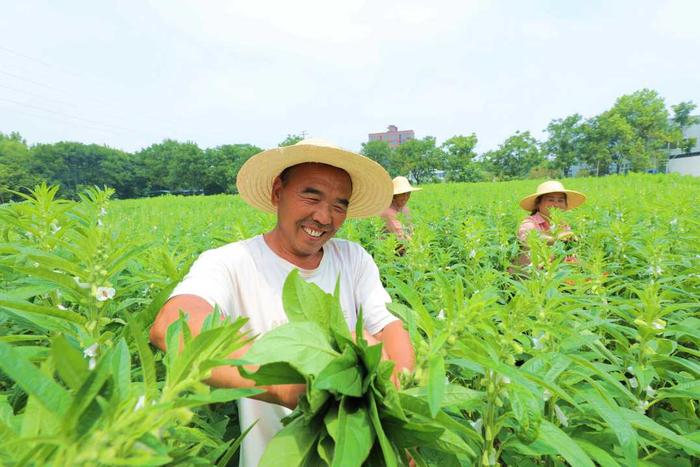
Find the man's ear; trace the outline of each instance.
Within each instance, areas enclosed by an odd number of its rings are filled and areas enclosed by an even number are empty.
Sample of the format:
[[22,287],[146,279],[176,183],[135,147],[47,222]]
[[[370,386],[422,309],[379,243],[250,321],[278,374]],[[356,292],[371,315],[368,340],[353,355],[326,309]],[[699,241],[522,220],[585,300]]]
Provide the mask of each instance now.
[[278,175],[273,181],[271,193],[271,202],[273,206],[277,206],[279,201],[280,193],[283,187],[281,178]]

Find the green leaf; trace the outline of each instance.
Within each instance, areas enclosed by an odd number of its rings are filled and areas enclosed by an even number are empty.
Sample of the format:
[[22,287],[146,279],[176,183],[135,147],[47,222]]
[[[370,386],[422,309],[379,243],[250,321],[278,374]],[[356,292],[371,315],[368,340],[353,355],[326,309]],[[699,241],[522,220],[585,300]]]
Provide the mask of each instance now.
[[84,317],[77,313],[71,311],[63,310],[56,308],[39,305],[21,300],[11,298],[5,294],[0,294],[0,308],[5,308],[20,315],[33,314],[58,318],[76,324],[84,324],[86,320]]
[[80,351],[70,344],[64,336],[60,335],[52,340],[51,352],[55,365],[57,371],[62,381],[71,389],[76,390],[83,384],[84,380],[88,373],[88,364]]
[[363,381],[361,372],[357,362],[357,357],[354,351],[351,347],[345,347],[341,356],[331,361],[318,375],[313,383],[316,388],[350,396],[358,397],[362,396],[363,390]]
[[137,320],[127,314],[127,327],[129,334],[135,342],[139,357],[141,372],[143,379],[146,399],[149,401],[155,400],[158,394],[158,390],[155,367],[154,358],[143,330],[139,325]]
[[[440,411],[433,421],[438,423],[447,430],[445,432],[454,432],[468,437],[478,443],[483,442],[481,436],[472,428],[467,424],[461,423],[454,419],[444,412]],[[405,411],[411,413],[419,415],[428,419],[432,419],[428,403],[424,400],[400,391],[399,396],[400,402]]]
[[621,467],[619,463],[605,450],[586,440],[575,438],[574,441],[598,464],[602,467]]
[[[444,396],[441,404],[441,408],[453,407],[459,409],[470,411],[484,404],[486,395],[485,392],[473,390],[457,384],[446,384],[445,389]],[[427,392],[425,387],[415,387],[402,391],[406,394],[421,398],[427,398]]]
[[315,376],[333,360],[340,355],[333,350],[326,337],[317,324],[312,322],[292,322],[278,327],[260,337],[245,354],[245,358],[249,363],[261,365],[278,362],[286,362],[296,369],[305,376],[311,375]]
[[330,337],[331,314],[338,312],[339,308],[335,308],[331,306],[331,302],[335,300],[333,296],[326,293],[319,287],[315,284],[307,282],[301,278],[298,269],[294,269],[287,277],[283,286],[282,299],[284,309],[290,323],[310,321],[316,323],[327,337]]
[[445,392],[446,380],[444,359],[440,353],[436,352],[430,357],[428,371],[429,377],[427,387],[428,404],[430,409],[431,416],[434,418],[440,409]]
[[128,347],[124,338],[121,338],[115,347],[112,356],[112,360],[111,371],[115,387],[115,391],[118,395],[118,399],[123,399],[128,396],[131,383],[131,361]]
[[371,422],[380,445],[384,463],[385,466],[390,467],[398,467],[398,460],[397,455],[391,443],[384,432],[379,415],[376,402],[373,393],[368,393],[369,404],[369,414]]
[[285,362],[274,362],[260,366],[255,372],[248,372],[243,366],[239,366],[238,370],[243,377],[253,380],[258,386],[282,384],[302,384],[306,383],[305,377],[294,368]]
[[320,458],[327,464],[325,465],[331,465],[334,455],[335,448],[335,444],[329,434],[326,432],[321,435],[317,446],[317,450]]
[[518,422],[516,429],[516,433],[519,439],[526,443],[530,443],[538,437],[539,429],[541,423],[543,410],[543,403],[541,397],[537,397],[531,392],[517,385],[508,384],[507,391],[513,415]]
[[227,388],[225,389],[215,389],[207,394],[199,394],[191,395],[185,398],[180,399],[175,402],[174,407],[190,407],[208,404],[229,402],[263,393],[264,390],[253,388]]
[[408,422],[391,417],[386,417],[381,421],[386,434],[397,446],[402,448],[423,447],[434,444],[446,430],[429,418],[414,416],[411,422]]
[[[95,368],[89,371],[87,377],[81,386],[75,394],[71,405],[68,410],[67,414],[63,421],[64,430],[71,431],[75,430],[82,415],[93,403],[107,380],[110,376],[112,361],[114,351],[110,351],[98,358]],[[91,417],[78,431],[82,435],[86,429],[97,421],[95,417]]]
[[[333,438],[335,442],[335,447],[332,467],[346,467],[361,466],[364,461],[368,456],[374,442],[374,431],[371,426],[371,421],[366,409],[361,406],[354,408],[350,407],[349,400],[345,396],[341,402],[338,413],[336,436]],[[329,433],[332,437],[334,433],[329,430]]]
[[657,399],[683,398],[700,399],[700,380],[697,380],[679,384],[675,386],[664,388],[658,391]]
[[281,429],[272,439],[267,445],[259,463],[257,467],[278,467],[283,465],[291,467],[304,465],[305,460],[311,451],[315,448],[316,442],[322,431],[321,426],[313,423],[308,423],[301,417],[296,419]]
[[559,453],[571,466],[594,467],[594,464],[579,445],[574,441],[563,431],[547,420],[542,420],[538,441]]
[[[392,276],[386,276],[385,278],[388,282],[410,305],[416,314],[417,318],[416,322],[421,329],[429,338],[433,337],[435,330],[432,318],[423,303],[417,291],[413,289],[399,279]],[[406,313],[406,310],[402,310],[392,302],[388,305],[389,309],[398,314],[402,312]]]
[[254,427],[257,422],[254,422],[234,440],[233,439],[229,447],[222,457],[218,460],[216,466],[219,467],[224,467],[228,466],[230,461],[238,450],[239,447],[242,442],[251,429]]
[[602,388],[594,382],[589,380],[594,389],[579,392],[589,403],[600,417],[606,421],[612,432],[614,432],[621,445],[623,453],[625,457],[626,465],[632,466],[636,466],[638,461],[637,448],[637,434],[630,424],[619,411],[619,407],[607,397],[607,395]]
[[37,367],[19,355],[12,346],[0,341],[0,368],[13,380],[29,395],[36,398],[46,410],[62,417],[66,412],[70,404],[71,400],[69,393],[52,379],[48,376],[40,371]]
[[700,443],[691,440],[668,429],[646,416],[637,412],[624,408],[619,408],[622,414],[634,427],[648,432],[654,435],[667,440],[681,447],[689,453],[696,456],[700,456]]

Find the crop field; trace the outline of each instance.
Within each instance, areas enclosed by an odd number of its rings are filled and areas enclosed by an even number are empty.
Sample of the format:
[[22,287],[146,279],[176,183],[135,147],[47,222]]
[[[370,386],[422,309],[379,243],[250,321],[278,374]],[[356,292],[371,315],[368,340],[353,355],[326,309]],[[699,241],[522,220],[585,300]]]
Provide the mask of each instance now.
[[[361,243],[373,256],[393,301],[389,309],[404,321],[417,351],[417,371],[402,376],[400,392],[386,384],[386,367],[368,364],[361,372],[367,380],[362,390],[349,395],[338,374],[294,367],[317,388],[308,392],[302,412],[284,429],[308,444],[278,442],[292,465],[403,465],[408,452],[418,465],[609,466],[697,466],[700,450],[700,178],[669,175],[631,175],[567,180],[566,187],[586,193],[589,201],[580,208],[558,214],[554,222],[569,224],[579,239],[573,246],[548,246],[530,238],[534,266],[516,277],[507,270],[520,249],[514,235],[525,214],[517,200],[534,191],[538,181],[428,185],[409,200],[415,229],[402,257],[396,254],[397,240],[383,233],[380,218],[346,221],[338,236]],[[240,331],[244,323],[210,319],[204,333],[192,338],[180,320],[169,329],[168,342],[183,341],[181,354],[164,354],[148,344],[148,330],[158,310],[199,252],[261,233],[273,227],[274,217],[249,208],[236,196],[165,197],[135,200],[110,200],[111,190],[86,190],[78,202],[57,200],[56,187],[37,187],[25,202],[0,206],[0,465],[235,465],[241,438],[234,400],[254,394],[255,389],[213,389],[203,383],[212,368],[251,338]],[[333,355],[371,362],[371,348],[346,344],[332,322],[326,332]],[[298,283],[298,307],[307,315],[332,313],[332,303]],[[255,347],[259,363],[270,363],[271,348]],[[322,406],[326,408],[318,427],[312,423]],[[577,263],[564,262],[566,255],[575,255]],[[326,401],[339,400],[332,410]]]

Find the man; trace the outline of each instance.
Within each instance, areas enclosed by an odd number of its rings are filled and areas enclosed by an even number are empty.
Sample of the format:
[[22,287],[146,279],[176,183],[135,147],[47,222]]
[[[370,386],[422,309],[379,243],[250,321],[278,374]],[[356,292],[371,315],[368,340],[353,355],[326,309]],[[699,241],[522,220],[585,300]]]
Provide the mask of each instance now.
[[[332,294],[339,278],[342,310],[350,328],[354,330],[357,314],[362,308],[365,328],[370,338],[382,342],[386,357],[396,362],[395,372],[413,368],[414,356],[408,335],[401,323],[386,310],[390,298],[380,283],[378,268],[369,254],[360,246],[351,242],[332,238],[347,217],[363,217],[376,215],[389,204],[392,194],[392,185],[387,173],[380,165],[360,155],[340,149],[318,140],[304,140],[294,145],[265,151],[249,159],[240,170],[237,179],[237,187],[242,198],[254,207],[277,214],[277,224],[270,232],[205,252],[200,256],[159,313],[151,330],[151,342],[164,350],[167,327],[177,318],[180,308],[189,314],[188,324],[194,334],[198,333],[204,320],[216,304],[230,318],[242,316],[249,318],[247,329],[253,334],[262,334],[287,321],[281,299],[284,280],[293,269],[299,269],[302,277]],[[280,419],[289,413],[305,389],[303,385],[277,385],[264,387],[266,392],[253,399],[239,400],[239,413],[242,430],[258,421],[244,440],[241,450],[241,466],[256,465],[268,442],[281,427]],[[255,382],[242,377],[236,367],[216,367],[208,383],[218,387],[253,387]],[[239,358],[245,354],[246,347],[230,357]]]

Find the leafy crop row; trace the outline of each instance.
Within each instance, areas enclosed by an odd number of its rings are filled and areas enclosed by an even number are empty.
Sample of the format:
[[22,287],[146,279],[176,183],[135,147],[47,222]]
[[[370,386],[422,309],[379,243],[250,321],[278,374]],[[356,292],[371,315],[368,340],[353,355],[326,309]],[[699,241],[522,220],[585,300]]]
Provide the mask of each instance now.
[[[692,465],[700,454],[700,204],[700,180],[690,177],[638,175],[576,180],[574,188],[589,194],[588,204],[560,216],[580,238],[572,252],[532,242],[533,267],[520,277],[508,274],[508,265],[519,252],[514,233],[525,212],[517,209],[517,199],[533,190],[530,182],[434,185],[414,194],[410,204],[416,226],[404,256],[395,255],[396,239],[383,235],[379,218],[347,222],[339,235],[362,243],[373,255],[394,301],[390,309],[405,321],[417,351],[418,365],[415,373],[403,377],[400,402],[421,401],[418,416],[447,430],[461,450],[435,449],[434,440],[393,446],[399,463],[407,447],[417,462],[438,465]],[[11,465],[229,464],[240,441],[233,401],[252,392],[213,390],[202,383],[211,367],[248,339],[240,333],[241,324],[210,320],[205,334],[190,339],[181,320],[170,329],[168,339],[184,339],[183,352],[177,358],[156,352],[147,344],[147,329],[166,297],[200,251],[266,231],[275,220],[244,205],[239,198],[226,196],[109,201],[110,190],[87,190],[78,203],[55,200],[55,188],[38,187],[26,201],[0,207],[0,463]],[[317,445],[345,446],[330,418],[314,439]],[[356,414],[358,406],[329,383],[322,389],[339,402],[335,410]],[[337,358],[361,349],[335,342]],[[570,265],[562,259],[573,252],[579,262]],[[380,422],[392,418],[377,411]]]

